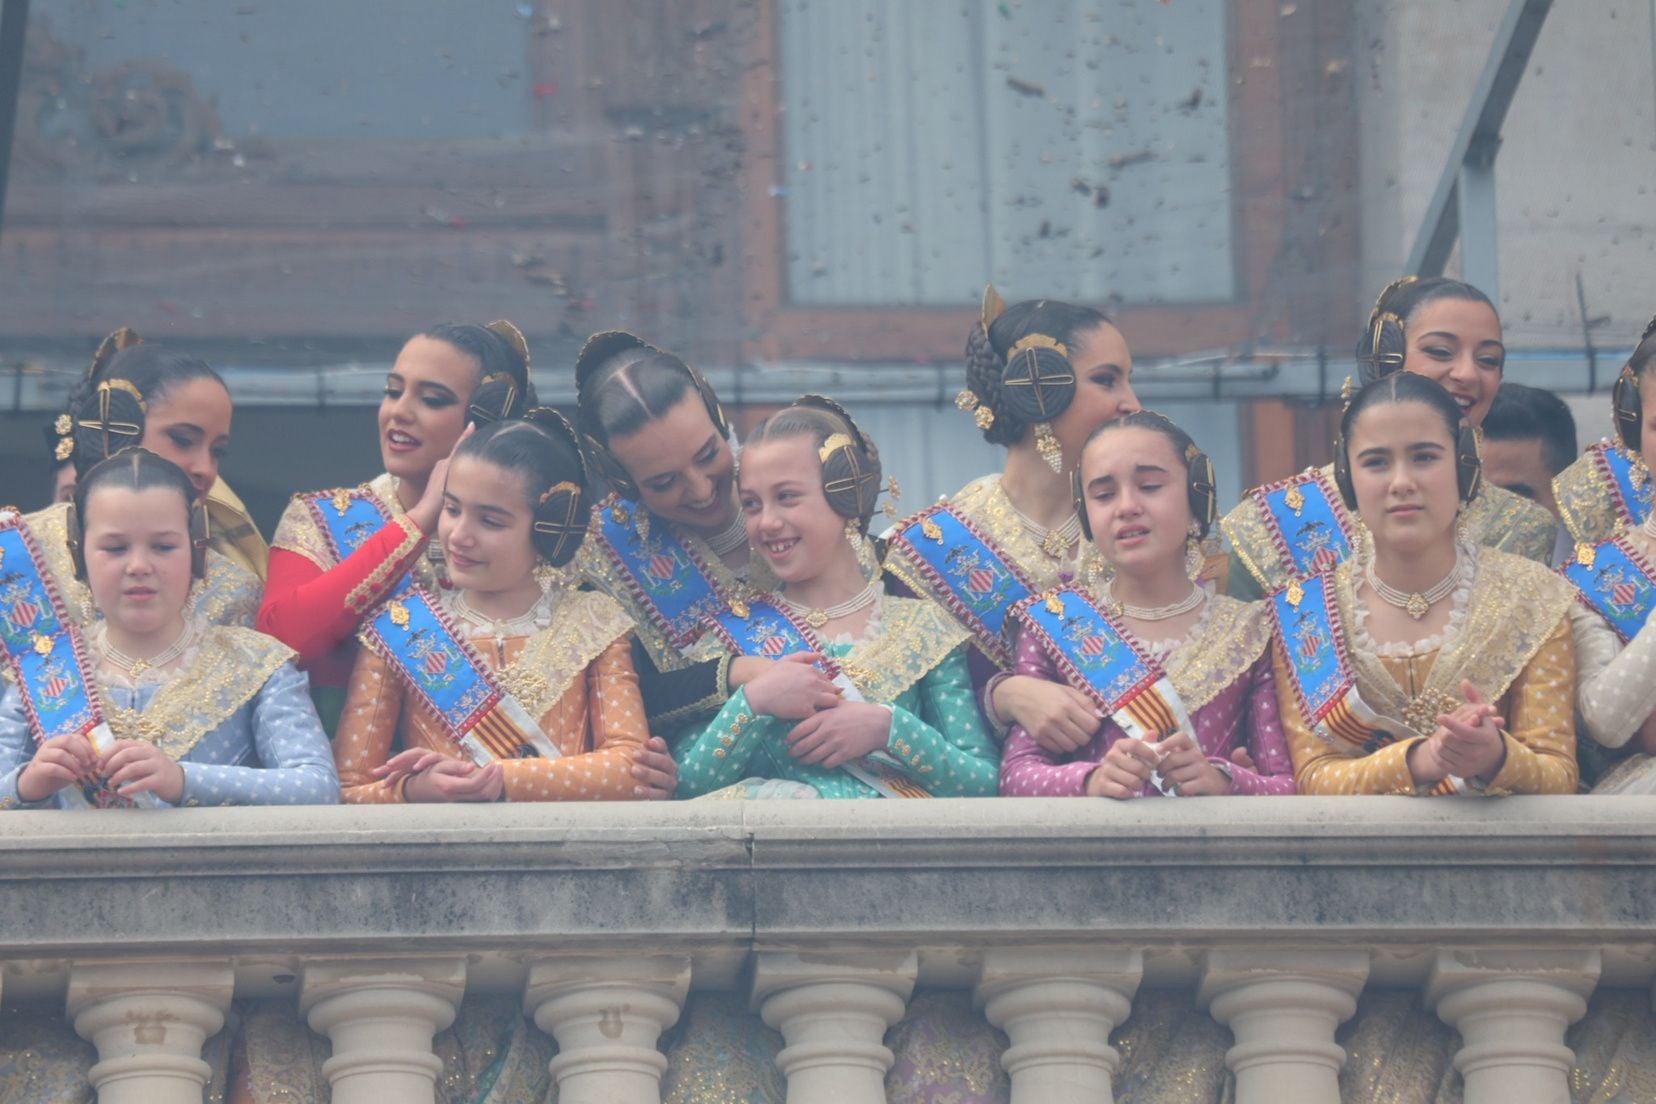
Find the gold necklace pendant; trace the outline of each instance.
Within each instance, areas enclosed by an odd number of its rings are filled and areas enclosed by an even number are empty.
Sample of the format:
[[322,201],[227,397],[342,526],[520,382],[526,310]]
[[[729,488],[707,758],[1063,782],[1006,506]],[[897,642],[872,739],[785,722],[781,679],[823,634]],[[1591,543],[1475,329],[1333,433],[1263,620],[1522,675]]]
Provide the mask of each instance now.
[[147,660],[140,658],[133,662],[128,671],[129,677],[136,678],[140,676],[150,669],[150,664]]
[[1056,528],[1048,530],[1041,543],[1042,552],[1053,559],[1062,558],[1071,544]]
[[1431,604],[1422,593],[1417,592],[1410,595],[1407,602],[1403,608],[1407,615],[1415,621],[1421,620],[1430,612]]
[[827,612],[823,609],[817,608],[809,611],[805,617],[806,622],[813,628],[820,629],[828,623],[829,619]]

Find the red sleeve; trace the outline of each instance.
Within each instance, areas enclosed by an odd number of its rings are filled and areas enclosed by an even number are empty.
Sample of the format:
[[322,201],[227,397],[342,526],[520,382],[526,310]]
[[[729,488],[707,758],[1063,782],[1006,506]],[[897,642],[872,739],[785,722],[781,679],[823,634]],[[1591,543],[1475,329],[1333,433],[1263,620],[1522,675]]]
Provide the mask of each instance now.
[[325,572],[302,554],[279,548],[272,548],[263,603],[258,613],[257,628],[297,651],[301,667],[319,660],[356,631],[365,613],[410,569],[426,544],[426,535],[405,514],[387,524],[345,560]]

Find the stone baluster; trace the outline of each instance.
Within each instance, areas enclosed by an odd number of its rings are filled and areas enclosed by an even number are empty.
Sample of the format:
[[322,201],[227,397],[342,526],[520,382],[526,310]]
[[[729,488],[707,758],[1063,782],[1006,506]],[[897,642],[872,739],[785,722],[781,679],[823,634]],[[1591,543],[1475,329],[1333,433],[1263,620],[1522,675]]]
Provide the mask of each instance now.
[[1225,1056],[1228,1068],[1236,1075],[1236,1104],[1273,1104],[1278,1101],[1294,1101],[1298,1104],[1339,1104],[1338,1077],[1347,1055],[1334,1041],[1337,1026],[1352,1015],[1368,973],[1370,959],[1365,951],[1233,948],[1208,952],[1197,997],[1217,1021],[1231,1028],[1235,1041]]
[[1598,950],[1566,951],[1439,951],[1427,977],[1426,1000],[1443,1020],[1458,1030],[1464,1041],[1453,1062],[1465,1080],[1464,1104],[1568,1104],[1570,1097],[1568,1077],[1575,1057],[1563,1041],[1568,1025],[1585,1015],[1587,996],[1597,983],[1602,960]]
[[311,962],[304,967],[300,1008],[312,1029],[331,1038],[334,1053],[323,1065],[333,1104],[417,1104],[435,1101],[435,1084],[443,1066],[431,1047],[434,1035],[452,1023],[465,986],[466,967],[460,958],[394,960]]
[[99,1057],[88,1074],[101,1104],[199,1104],[212,1070],[201,1057],[202,1044],[221,1029],[233,993],[234,975],[228,962],[148,962],[119,964],[76,964],[71,968],[66,1009],[76,1031],[95,1046]]
[[990,950],[983,961],[975,998],[991,1023],[1007,1032],[1010,1044],[1001,1061],[1011,1078],[1011,1104],[1109,1104],[1113,1099],[1112,1079],[1120,1066],[1120,1055],[1109,1043],[1110,1032],[1127,1017],[1142,974],[1142,954],[1137,950],[1067,947]]
[[677,1021],[692,977],[689,958],[636,956],[586,959],[549,959],[531,964],[525,996],[525,1009],[539,1027],[556,1039],[559,1049],[549,1068],[557,1081],[560,1104],[660,1104],[660,1079],[668,1063],[656,1046],[661,1032]]
[[884,1078],[895,1058],[883,1042],[886,1030],[901,1018],[918,973],[915,953],[803,954],[792,952],[760,952],[755,967],[751,1001],[766,1023],[782,1032],[786,1045],[776,1060],[787,1081],[787,1104],[880,1104],[885,1100]]

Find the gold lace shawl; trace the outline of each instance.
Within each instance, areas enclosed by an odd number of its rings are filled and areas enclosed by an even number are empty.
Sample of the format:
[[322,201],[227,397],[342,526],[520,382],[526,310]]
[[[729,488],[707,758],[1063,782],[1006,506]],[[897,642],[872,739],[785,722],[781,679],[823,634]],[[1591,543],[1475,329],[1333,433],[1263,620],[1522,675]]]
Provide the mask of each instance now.
[[[585,538],[571,566],[583,579],[618,603],[634,623],[638,637],[658,670],[664,672],[680,670],[695,662],[723,654],[721,649],[715,649],[710,656],[694,646],[682,652],[669,641],[654,619],[633,595],[611,557],[602,548],[600,507],[595,507]],[[777,586],[774,576],[756,555],[750,558],[746,577],[741,577],[728,568],[708,544],[696,535],[677,526],[670,526],[671,532],[711,571],[720,594],[728,596],[767,591]],[[652,525],[670,524],[652,516]],[[642,509],[630,503],[628,509]]]
[[[191,602],[195,614],[210,624],[252,628],[262,599],[263,586],[259,578],[210,547],[206,559],[206,578],[192,583]],[[67,504],[57,503],[25,516],[73,623],[83,628],[92,624],[98,616],[89,587],[76,579],[68,550],[66,526]]]
[[1563,522],[1576,542],[1595,545],[1612,538],[1630,523],[1619,507],[1619,494],[1610,484],[1612,478],[1603,471],[1594,452],[1601,448],[1615,449],[1621,447],[1607,440],[1594,446],[1574,461],[1553,480],[1553,490]]
[[[271,539],[271,546],[301,555],[325,572],[337,565],[330,539],[316,520],[308,504],[318,491],[293,496],[284,512]],[[373,496],[388,519],[397,520],[405,513],[395,493],[395,479],[387,473],[382,473],[359,487]],[[429,587],[436,585],[441,563],[440,544],[433,539],[427,546],[427,552],[416,561],[413,570],[416,581]],[[383,586],[385,580],[371,576],[367,583]]]
[[211,546],[262,581],[266,578],[269,548],[242,501],[223,479],[219,477],[209,490],[204,500],[211,524]]
[[[970,633],[939,605],[928,600],[887,596],[880,600],[880,634],[852,645],[850,651],[836,662],[867,699],[879,703],[892,702],[942,662],[950,652],[970,638]],[[716,632],[705,633],[688,651],[692,661],[703,661],[726,654],[724,642]],[[781,601],[767,595],[762,600]]]
[[175,761],[187,755],[197,743],[258,694],[272,674],[296,654],[270,636],[246,629],[226,626],[209,626],[196,646],[194,662],[171,681],[160,687],[142,711],[115,707],[105,692],[102,704],[111,730],[117,738],[142,740],[154,744]]
[[1266,602],[1241,602],[1220,593],[1208,597],[1211,608],[1196,636],[1177,647],[1166,660],[1166,673],[1187,709],[1193,712],[1202,708],[1244,675],[1264,653],[1271,639],[1272,628]]
[[517,656],[497,673],[500,683],[535,719],[543,717],[606,648],[632,631],[635,625],[619,605],[603,594],[570,590],[554,600],[551,626],[530,636]]
[[[1419,694],[1410,697],[1372,651],[1348,644],[1348,656],[1362,701],[1383,717],[1400,721],[1414,732],[1429,736],[1436,728],[1435,716],[1463,700],[1460,690],[1461,680],[1469,680],[1487,702],[1498,702],[1568,614],[1576,594],[1567,580],[1527,559],[1487,548],[1480,550],[1464,622],[1456,639],[1438,652]],[[1335,570],[1335,593],[1343,626],[1356,625],[1355,564],[1349,558]]]
[[[1545,565],[1550,564],[1557,536],[1557,522],[1544,506],[1486,482],[1475,499],[1464,508],[1462,519],[1471,540],[1480,547],[1491,548]],[[1238,557],[1268,594],[1288,583],[1287,569],[1276,547],[1264,508],[1248,493],[1220,524]],[[1331,464],[1320,469],[1330,488],[1334,487]],[[1363,522],[1351,511],[1351,522],[1361,531]]]

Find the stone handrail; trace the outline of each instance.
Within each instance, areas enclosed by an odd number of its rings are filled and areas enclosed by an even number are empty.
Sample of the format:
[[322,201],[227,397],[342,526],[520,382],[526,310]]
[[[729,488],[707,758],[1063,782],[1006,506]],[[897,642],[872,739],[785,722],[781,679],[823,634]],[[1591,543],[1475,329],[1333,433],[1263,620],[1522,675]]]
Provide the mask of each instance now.
[[[79,1031],[99,1046],[93,1078],[105,1103],[200,1098],[199,1039],[213,1033],[231,996],[295,994],[311,1025],[335,1043],[328,1070],[336,1102],[429,1099],[435,1070],[429,1044],[465,989],[523,992],[527,1011],[561,1043],[554,1065],[563,1100],[658,1100],[656,1035],[676,1018],[687,988],[740,986],[784,1037],[790,1101],[881,1099],[882,1035],[916,984],[968,988],[1013,1042],[1005,1057],[1016,1101],[1107,1100],[1116,1057],[1107,1042],[1140,984],[1187,984],[1237,1039],[1228,1056],[1241,1100],[1331,1100],[1342,1055],[1333,1034],[1365,984],[1417,986],[1466,1042],[1457,1059],[1471,1104],[1549,1099],[1571,1064],[1562,1034],[1596,984],[1649,986],[1656,951],[1656,798],[1576,797],[1449,801],[1378,798],[1100,802],[1034,799],[316,808],[4,814],[0,865],[0,996],[64,1001]],[[189,1028],[147,1048],[133,1034],[134,1017],[161,1015]],[[593,1028],[624,1006],[618,1035]]]

